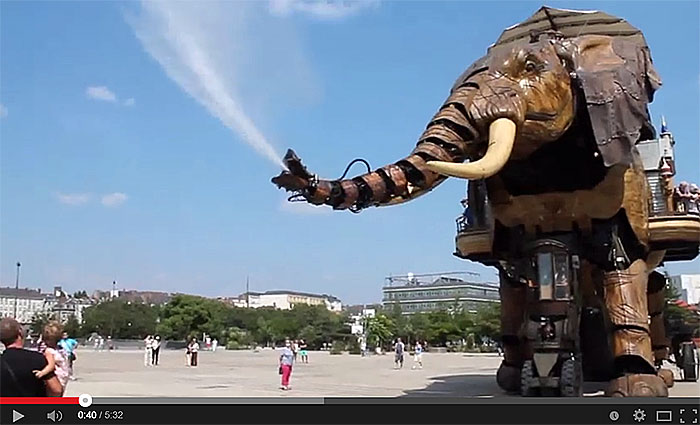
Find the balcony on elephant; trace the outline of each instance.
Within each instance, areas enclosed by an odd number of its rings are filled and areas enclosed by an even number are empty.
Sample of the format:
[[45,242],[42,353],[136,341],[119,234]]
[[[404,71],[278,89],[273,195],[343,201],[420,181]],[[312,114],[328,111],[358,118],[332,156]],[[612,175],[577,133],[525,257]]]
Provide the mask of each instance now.
[[467,191],[467,197],[461,201],[464,211],[456,220],[457,230],[455,256],[488,264],[496,261],[491,256],[493,242],[494,226],[493,217],[489,206],[486,187],[483,180],[468,182]]
[[674,186],[673,178],[676,173],[674,149],[675,141],[671,132],[663,118],[661,133],[658,138],[649,140],[640,141],[636,146],[641,156],[650,193],[649,204],[649,233],[651,248],[655,250],[666,250],[664,261],[682,261],[691,260],[698,256],[700,244],[700,194],[696,185],[681,182],[678,186]]

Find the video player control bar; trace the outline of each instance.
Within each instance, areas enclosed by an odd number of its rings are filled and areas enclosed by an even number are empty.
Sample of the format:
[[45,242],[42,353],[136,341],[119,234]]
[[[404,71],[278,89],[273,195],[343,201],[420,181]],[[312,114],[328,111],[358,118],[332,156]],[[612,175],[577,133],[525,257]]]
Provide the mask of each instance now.
[[226,424],[234,423],[263,424],[283,423],[290,424],[349,424],[372,423],[395,424],[622,424],[698,424],[698,406],[700,399],[682,399],[683,404],[671,403],[651,404],[649,399],[626,400],[618,404],[610,403],[611,399],[601,399],[599,403],[574,403],[566,399],[550,399],[547,405],[541,399],[529,404],[468,399],[468,403],[445,403],[438,398],[360,399],[307,399],[299,398],[249,399],[241,398],[225,400],[200,398],[195,402],[170,404],[166,403],[139,404],[137,399],[130,399],[131,403],[102,404],[99,398],[86,407],[76,404],[55,405],[41,404],[4,404],[0,417],[0,423],[35,424]]

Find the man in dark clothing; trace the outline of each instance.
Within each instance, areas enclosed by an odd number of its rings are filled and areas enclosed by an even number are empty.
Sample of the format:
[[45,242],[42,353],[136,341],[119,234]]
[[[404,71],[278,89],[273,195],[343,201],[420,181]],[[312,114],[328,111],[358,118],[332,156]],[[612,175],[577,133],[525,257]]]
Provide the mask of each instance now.
[[62,386],[53,372],[40,379],[36,378],[33,371],[43,369],[47,364],[46,358],[38,352],[23,349],[24,341],[23,331],[20,324],[14,318],[3,318],[0,322],[0,340],[6,348],[0,359],[0,397],[35,397],[58,396],[62,395]]

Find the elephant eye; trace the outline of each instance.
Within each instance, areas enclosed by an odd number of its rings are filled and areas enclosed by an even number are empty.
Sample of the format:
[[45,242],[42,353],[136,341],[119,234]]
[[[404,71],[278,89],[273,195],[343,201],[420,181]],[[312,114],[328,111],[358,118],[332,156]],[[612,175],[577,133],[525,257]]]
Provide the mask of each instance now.
[[533,72],[537,70],[537,65],[534,61],[528,60],[525,65],[525,70],[528,72]]

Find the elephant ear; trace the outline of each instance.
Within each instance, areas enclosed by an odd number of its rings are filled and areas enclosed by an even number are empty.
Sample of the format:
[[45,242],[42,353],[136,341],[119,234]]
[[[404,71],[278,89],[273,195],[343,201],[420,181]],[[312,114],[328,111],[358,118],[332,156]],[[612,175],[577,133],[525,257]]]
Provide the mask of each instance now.
[[653,66],[648,48],[632,41],[607,36],[587,35],[572,40],[575,47],[571,58],[576,76],[582,87],[595,139],[606,166],[610,166],[621,163],[628,164],[632,161],[631,149],[639,140],[655,138],[655,133],[650,117],[647,106],[653,99],[653,94],[661,85],[661,81]]

